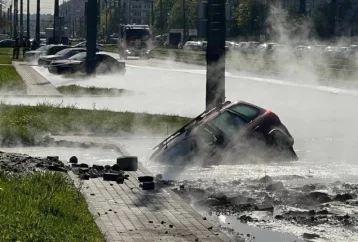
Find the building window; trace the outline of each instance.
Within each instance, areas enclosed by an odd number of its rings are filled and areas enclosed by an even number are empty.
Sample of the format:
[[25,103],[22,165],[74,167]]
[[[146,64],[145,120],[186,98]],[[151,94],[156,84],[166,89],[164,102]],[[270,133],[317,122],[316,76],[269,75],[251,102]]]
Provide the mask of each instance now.
[[133,11],[133,14],[131,15],[138,17],[142,16],[141,15],[141,12],[137,11]]

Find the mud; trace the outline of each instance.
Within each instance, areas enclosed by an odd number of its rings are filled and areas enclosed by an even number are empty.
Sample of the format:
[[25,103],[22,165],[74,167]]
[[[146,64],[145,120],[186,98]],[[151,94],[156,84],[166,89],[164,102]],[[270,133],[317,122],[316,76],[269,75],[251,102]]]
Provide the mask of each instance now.
[[[280,226],[284,227],[293,226],[299,228],[299,231],[292,233],[302,239],[312,241],[334,241],[329,238],[329,228],[340,228],[346,231],[351,231],[356,237],[358,217],[358,205],[357,192],[358,184],[352,183],[333,182],[329,183],[313,183],[302,185],[295,184],[294,182],[283,182],[276,178],[265,176],[258,179],[234,180],[230,182],[220,183],[213,181],[194,180],[192,181],[180,181],[175,183],[173,190],[186,200],[191,203],[196,210],[201,211],[209,217],[218,217],[222,216],[234,218],[240,223],[272,230],[280,231]],[[287,176],[283,178],[287,181],[308,179],[310,177],[298,176]],[[246,241],[249,241],[245,236],[240,236],[234,228],[230,230],[233,238],[238,236]],[[311,232],[315,230],[316,228],[319,232]],[[257,241],[251,237],[251,241]],[[322,227],[326,229],[317,229]]]

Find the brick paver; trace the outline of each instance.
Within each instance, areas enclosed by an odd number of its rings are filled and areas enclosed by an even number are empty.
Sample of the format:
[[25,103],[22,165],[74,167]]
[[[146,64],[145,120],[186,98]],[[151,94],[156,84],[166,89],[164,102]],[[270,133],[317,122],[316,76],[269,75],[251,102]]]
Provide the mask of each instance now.
[[45,95],[58,96],[62,96],[62,94],[57,90],[55,86],[30,66],[20,62],[12,61],[14,62],[12,62],[16,70],[22,78],[25,83],[27,86],[27,94],[32,95]]
[[[118,184],[115,182],[104,181],[100,178],[79,181],[75,175],[70,171],[70,176],[74,181],[76,186],[80,187],[88,203],[90,212],[95,216],[95,221],[106,237],[107,241],[197,241],[231,241],[228,237],[213,226],[208,220],[204,220],[202,216],[195,211],[175,193],[170,188],[161,187],[158,183],[155,191],[144,191],[139,187],[138,176],[151,174],[139,163],[139,169],[135,172],[126,172],[129,176],[129,180],[125,180],[124,184]],[[109,138],[70,136],[65,137],[55,137],[56,140],[65,140],[88,143],[101,143],[113,141]],[[118,149],[123,154],[128,154],[121,145]]]

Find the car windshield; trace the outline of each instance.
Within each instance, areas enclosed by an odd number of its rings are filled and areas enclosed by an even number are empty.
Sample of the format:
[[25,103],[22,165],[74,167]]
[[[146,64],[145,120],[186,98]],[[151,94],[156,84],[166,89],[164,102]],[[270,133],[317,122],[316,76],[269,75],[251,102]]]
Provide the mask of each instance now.
[[43,46],[37,49],[36,51],[46,52],[50,47],[49,45],[44,45],[46,46]]
[[150,31],[147,29],[127,29],[126,32],[126,38],[129,40],[133,40],[140,39],[144,40],[148,38],[150,34]]
[[82,60],[86,58],[86,52],[82,52],[80,53],[79,53],[69,58],[69,60]]

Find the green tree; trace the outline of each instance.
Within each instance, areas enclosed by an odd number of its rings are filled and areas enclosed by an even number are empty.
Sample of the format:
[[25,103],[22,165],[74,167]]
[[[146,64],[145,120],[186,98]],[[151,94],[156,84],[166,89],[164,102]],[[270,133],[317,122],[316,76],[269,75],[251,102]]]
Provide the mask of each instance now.
[[237,13],[237,25],[241,34],[246,36],[259,34],[265,27],[265,23],[267,18],[268,10],[267,6],[263,4],[257,0],[246,0],[238,6]]
[[313,19],[315,30],[318,36],[324,38],[328,38],[333,36],[334,35],[335,13],[333,8],[332,7],[331,3],[327,3],[319,7],[315,12],[314,19]]

